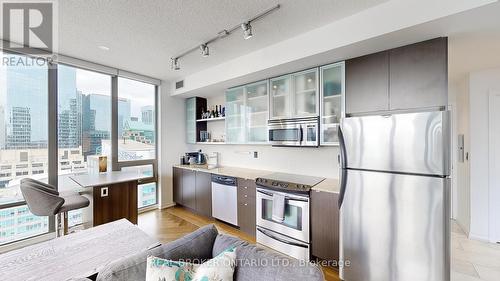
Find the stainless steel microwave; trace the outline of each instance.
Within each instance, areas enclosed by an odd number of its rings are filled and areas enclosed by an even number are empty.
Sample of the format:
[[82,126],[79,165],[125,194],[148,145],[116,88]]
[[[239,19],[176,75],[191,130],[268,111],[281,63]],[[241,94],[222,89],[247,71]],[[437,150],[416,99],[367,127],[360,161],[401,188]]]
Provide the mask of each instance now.
[[268,120],[268,132],[269,142],[274,146],[289,146],[312,147],[317,147],[319,144],[319,117],[309,117],[305,118],[296,118],[286,119]]

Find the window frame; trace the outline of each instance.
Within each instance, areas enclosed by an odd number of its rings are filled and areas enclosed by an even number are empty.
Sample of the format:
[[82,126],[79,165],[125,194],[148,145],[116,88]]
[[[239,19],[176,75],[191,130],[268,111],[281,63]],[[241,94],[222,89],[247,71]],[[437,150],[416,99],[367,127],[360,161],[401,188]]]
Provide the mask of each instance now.
[[[156,183],[156,204],[151,205],[141,208],[137,208],[139,212],[150,209],[157,208],[159,204],[159,183],[158,176],[159,134],[158,132],[159,88],[161,84],[161,80],[142,75],[95,63],[58,54],[53,54],[57,61],[47,62],[47,88],[48,126],[47,130],[48,138],[48,158],[47,167],[48,183],[58,187],[58,114],[57,110],[58,106],[58,66],[59,64],[104,74],[110,75],[111,79],[111,149],[112,153],[111,170],[118,171],[125,167],[148,165],[152,165],[153,171],[153,176],[139,181],[138,184]],[[118,161],[118,77],[129,79],[151,84],[155,87],[155,102],[154,106],[155,110],[155,158],[153,159],[130,161]],[[0,245],[0,254],[5,249],[9,249],[16,248],[16,245],[25,246],[34,242],[39,242],[53,237],[55,233],[55,216],[48,216],[49,226],[48,232],[43,233],[34,236],[13,241]],[[6,48],[0,48],[0,53],[23,56],[37,59],[37,55],[27,54]],[[26,200],[22,200],[16,202],[0,204],[0,209],[4,209],[26,205]]]
[[[117,76],[112,77],[111,98],[112,105],[111,110],[112,117],[111,122],[112,122],[111,131],[111,151],[112,149],[111,162],[113,171],[120,171],[123,167],[128,167],[148,165],[152,165],[153,173],[152,177],[139,180],[138,185],[156,182],[156,204],[146,206],[139,209],[139,211],[159,206],[158,205],[159,196],[158,173],[158,117],[159,85],[150,83],[149,81],[144,81],[141,79],[136,79],[126,76],[117,75]],[[118,131],[118,106],[119,96],[118,79],[119,77],[137,81],[152,84],[155,90],[154,97],[154,106],[155,112],[154,116],[155,120],[154,125],[155,123],[155,155],[154,159],[136,160],[119,161],[118,156],[118,144],[119,140]]]

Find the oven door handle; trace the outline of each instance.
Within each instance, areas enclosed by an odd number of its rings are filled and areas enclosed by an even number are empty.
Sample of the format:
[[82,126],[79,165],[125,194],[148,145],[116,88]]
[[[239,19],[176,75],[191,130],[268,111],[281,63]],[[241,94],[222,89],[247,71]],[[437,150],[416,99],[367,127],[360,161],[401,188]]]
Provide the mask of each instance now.
[[257,228],[258,231],[262,233],[262,234],[267,236],[273,239],[286,244],[290,245],[304,248],[308,248],[308,246],[306,245],[286,240],[273,235],[268,233],[268,232],[261,229],[262,228]]
[[[295,198],[293,197],[285,196],[285,200],[294,201],[304,202],[308,202],[308,199]],[[270,197],[273,197],[273,193],[272,192],[268,192],[260,190],[258,190],[256,191],[262,194],[266,195]]]

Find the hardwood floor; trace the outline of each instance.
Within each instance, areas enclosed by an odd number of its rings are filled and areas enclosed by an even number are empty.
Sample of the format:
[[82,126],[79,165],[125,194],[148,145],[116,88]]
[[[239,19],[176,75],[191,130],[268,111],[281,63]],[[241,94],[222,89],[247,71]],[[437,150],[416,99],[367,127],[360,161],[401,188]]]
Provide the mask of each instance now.
[[[144,231],[150,235],[155,237],[163,243],[169,242],[179,238],[207,224],[215,224],[220,233],[223,233],[235,236],[254,244],[256,239],[248,235],[231,226],[216,220],[195,214],[185,208],[179,207],[172,207],[161,210],[154,210],[140,214],[138,220],[138,226]],[[323,268],[325,279],[329,281],[340,281],[337,271],[331,268]]]

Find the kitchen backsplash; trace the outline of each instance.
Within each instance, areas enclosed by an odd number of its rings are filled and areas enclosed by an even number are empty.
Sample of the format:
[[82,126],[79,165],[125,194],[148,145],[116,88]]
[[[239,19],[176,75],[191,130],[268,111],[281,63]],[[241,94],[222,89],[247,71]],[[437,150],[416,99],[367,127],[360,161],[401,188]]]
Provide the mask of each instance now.
[[[292,173],[331,178],[339,178],[338,153],[338,147],[302,148],[280,147],[275,147],[263,145],[230,145],[198,144],[196,145],[187,145],[189,151],[196,151],[200,149],[205,153],[215,152],[219,152],[219,164],[222,166],[228,166],[275,171],[279,172]],[[257,152],[257,158],[254,158],[254,152]]]

